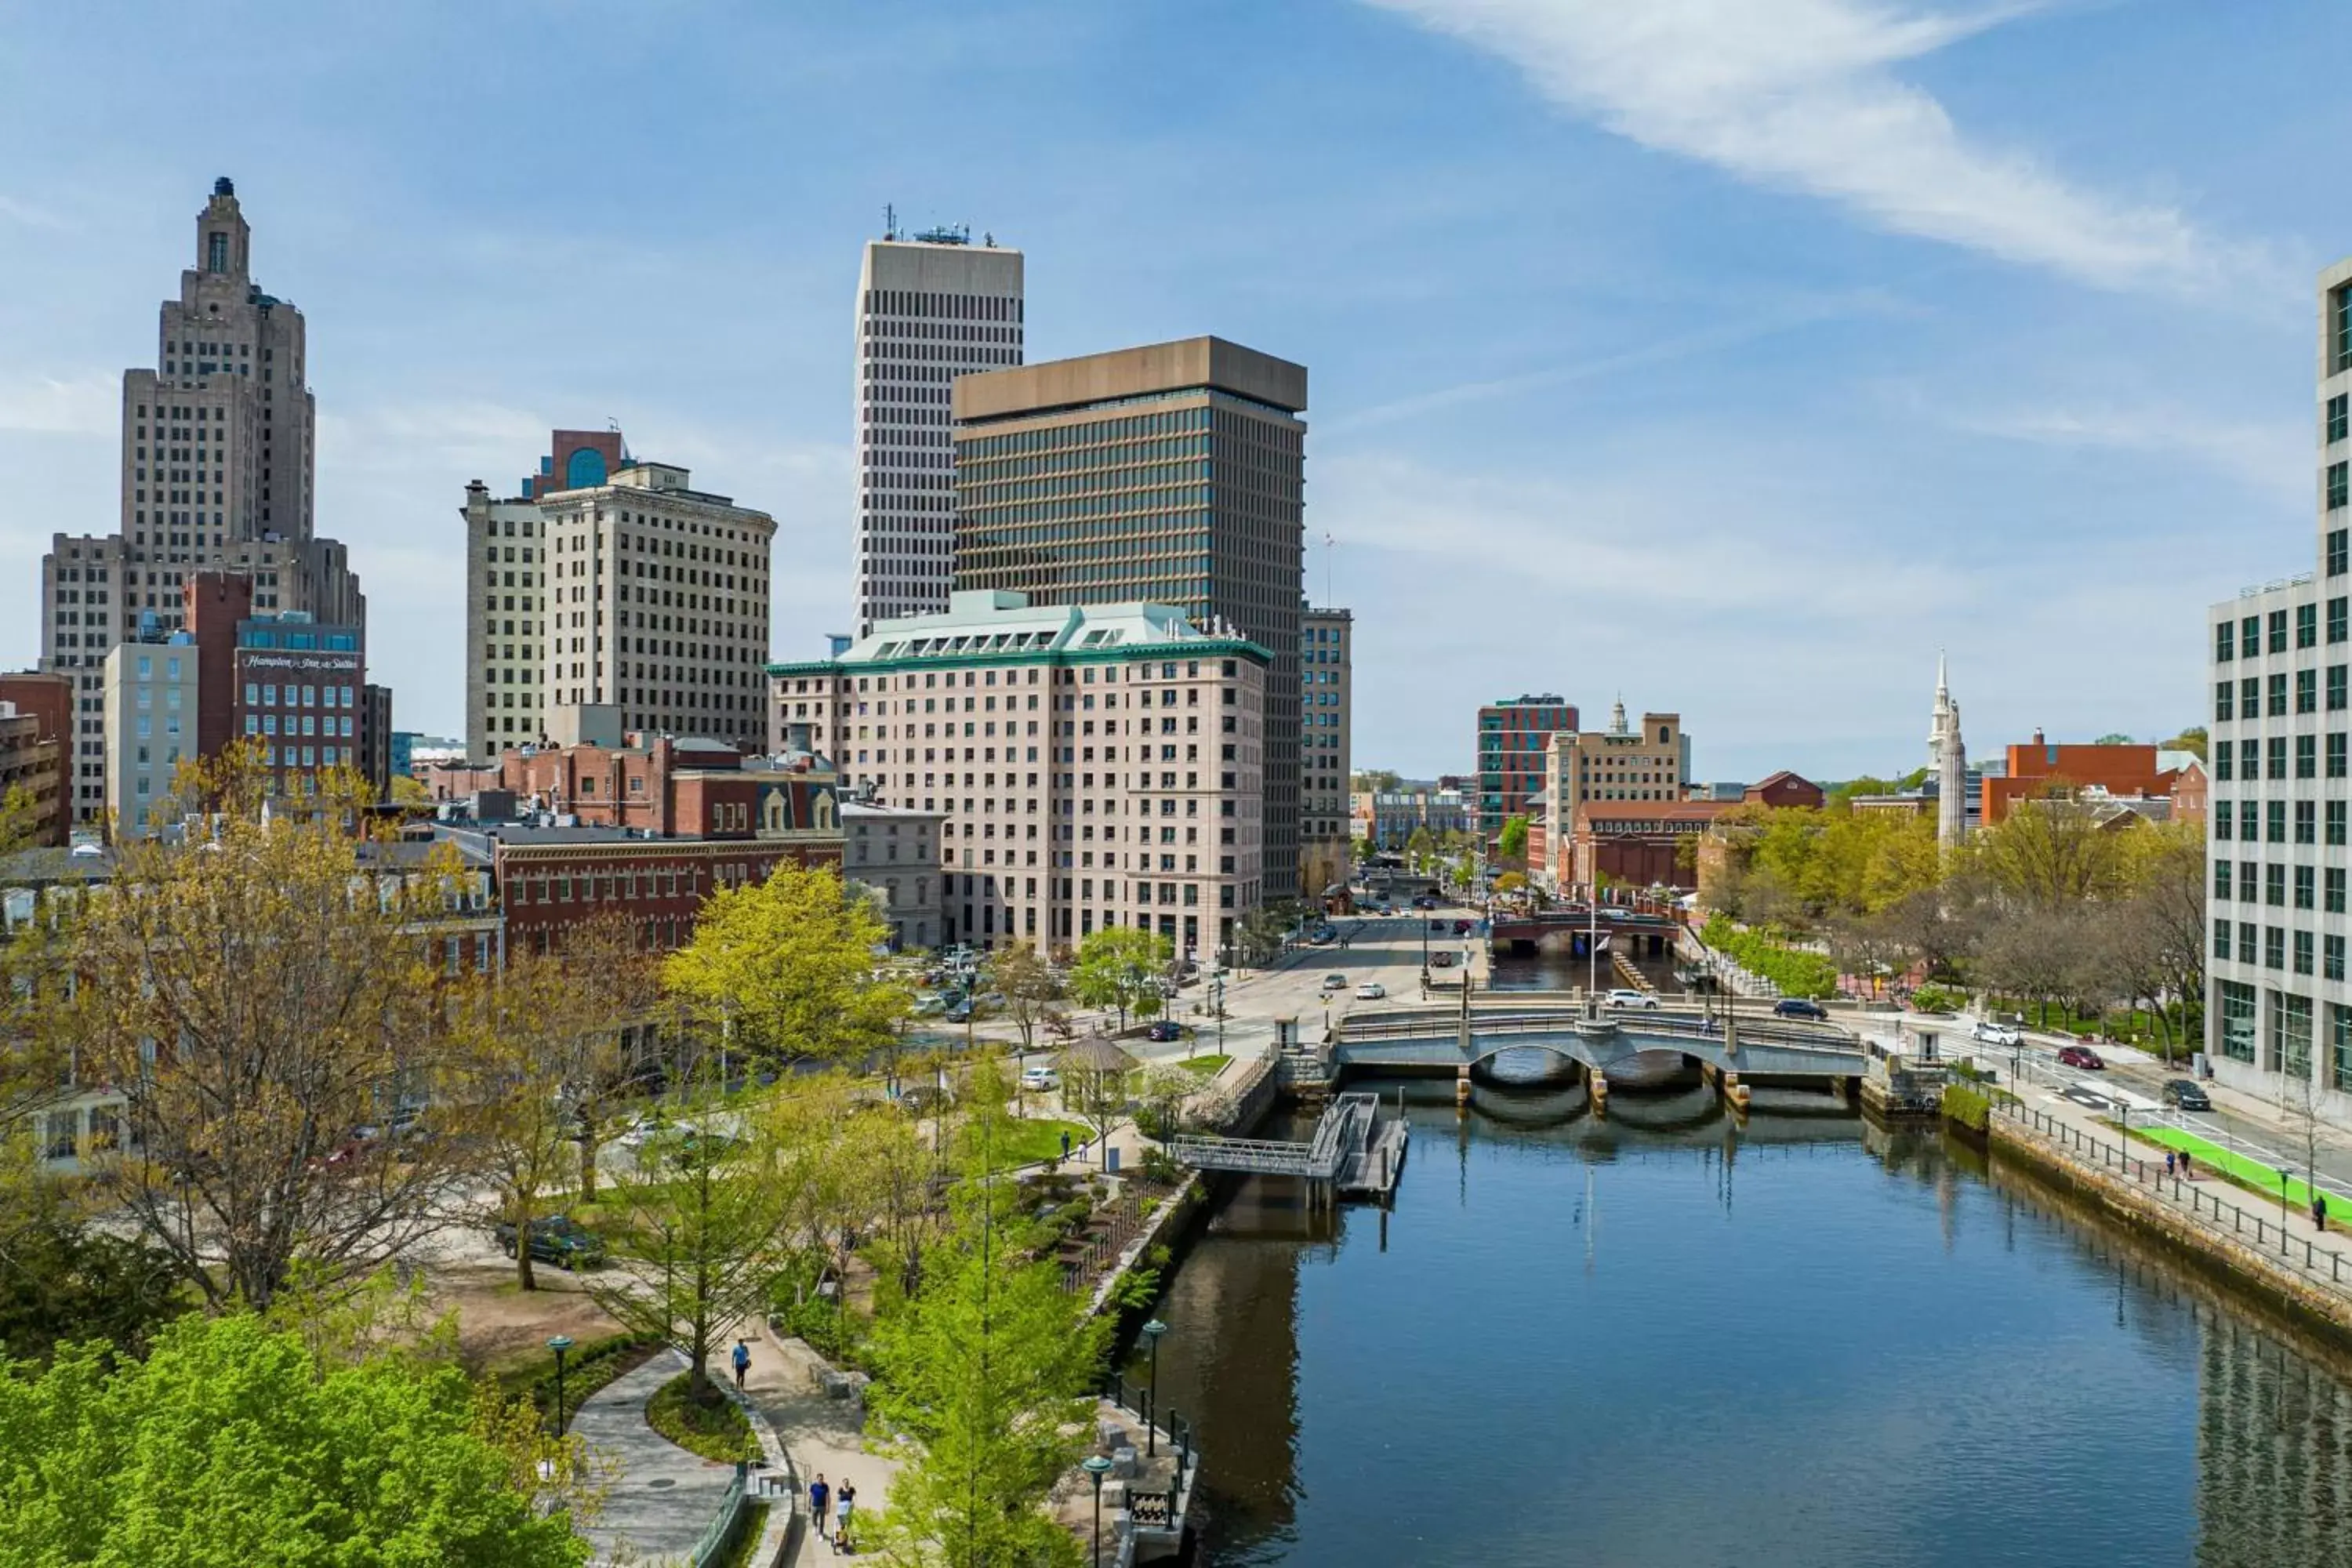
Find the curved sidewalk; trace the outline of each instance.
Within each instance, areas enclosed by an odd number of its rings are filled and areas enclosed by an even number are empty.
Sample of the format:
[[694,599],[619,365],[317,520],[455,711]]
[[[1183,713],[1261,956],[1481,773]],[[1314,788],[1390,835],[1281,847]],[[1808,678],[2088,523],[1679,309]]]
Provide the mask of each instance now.
[[646,1403],[659,1388],[687,1368],[686,1357],[669,1349],[591,1395],[572,1417],[570,1429],[615,1471],[601,1513],[581,1531],[591,1542],[599,1564],[622,1561],[638,1563],[683,1561],[699,1542],[735,1477],[734,1466],[704,1459],[673,1444],[652,1428],[644,1417]]

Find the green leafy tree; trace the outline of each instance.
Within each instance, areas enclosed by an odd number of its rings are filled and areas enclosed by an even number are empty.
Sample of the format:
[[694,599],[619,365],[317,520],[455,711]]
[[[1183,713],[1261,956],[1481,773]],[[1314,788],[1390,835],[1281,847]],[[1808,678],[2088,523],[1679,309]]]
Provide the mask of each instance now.
[[1530,826],[1528,817],[1522,815],[1507,817],[1500,831],[1497,847],[1499,859],[1522,866],[1527,858]]
[[1139,927],[1112,926],[1095,931],[1081,942],[1071,975],[1070,991],[1075,999],[1092,1007],[1117,1007],[1123,1030],[1130,1013],[1146,1018],[1158,1013],[1161,1000],[1160,983],[1173,961],[1173,942]]
[[164,1331],[148,1360],[116,1362],[100,1343],[68,1347],[47,1369],[0,1379],[0,1470],[13,1479],[0,1495],[0,1559],[29,1564],[173,1564],[187,1568],[310,1568],[329,1563],[434,1564],[457,1568],[575,1568],[590,1552],[567,1515],[537,1509],[498,1429],[499,1422],[457,1370],[391,1358],[322,1369],[297,1334],[271,1330],[253,1315],[185,1317]]
[[[877,1324],[872,1345],[880,1374],[868,1395],[904,1466],[892,1483],[888,1506],[869,1529],[885,1561],[908,1568],[999,1563],[1062,1568],[1083,1561],[1078,1540],[1045,1511],[1052,1488],[1085,1451],[1093,1425],[1092,1384],[1103,1353],[1105,1324],[1087,1313],[1083,1297],[1064,1290],[1057,1264],[1035,1255],[1040,1237],[1021,1211],[1016,1184],[973,1173],[958,1184],[951,1195],[952,1224],[928,1255],[921,1288]],[[978,1171],[986,1171],[993,1110],[982,1110],[964,1135]]]
[[1048,1006],[1063,994],[1046,962],[1032,945],[1018,944],[997,953],[990,963],[990,977],[1003,1000],[1004,1014],[1020,1028],[1022,1052],[1034,1048],[1035,1030]]
[[664,964],[663,983],[705,1032],[734,1050],[754,1052],[777,1060],[802,1058],[855,1059],[888,1047],[910,998],[897,980],[874,978],[875,952],[887,934],[866,896],[848,890],[835,868],[780,865],[766,879],[728,887],[705,901],[690,943],[672,953]]
[[2158,743],[2160,749],[2190,752],[2201,762],[2206,760],[2210,731],[2202,725],[2188,727],[2172,738]]

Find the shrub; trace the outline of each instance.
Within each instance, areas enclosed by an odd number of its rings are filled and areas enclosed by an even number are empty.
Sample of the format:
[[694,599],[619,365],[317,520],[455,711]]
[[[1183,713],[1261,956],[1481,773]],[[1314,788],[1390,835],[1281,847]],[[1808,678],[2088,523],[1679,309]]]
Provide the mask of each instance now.
[[1911,993],[1910,1003],[1916,1011],[1937,1013],[1957,1013],[1963,1007],[1965,999],[1962,994],[1951,988],[1932,984],[1923,984]]
[[668,1440],[702,1458],[721,1463],[759,1458],[761,1453],[743,1411],[715,1386],[708,1389],[706,1397],[698,1397],[693,1372],[683,1372],[659,1388],[646,1404],[646,1415],[648,1424]]

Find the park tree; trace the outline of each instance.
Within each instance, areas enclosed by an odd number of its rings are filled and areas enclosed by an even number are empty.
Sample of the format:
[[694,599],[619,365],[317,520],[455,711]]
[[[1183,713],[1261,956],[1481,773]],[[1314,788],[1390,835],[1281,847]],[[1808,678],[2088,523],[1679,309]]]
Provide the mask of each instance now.
[[[560,1089],[572,1113],[578,1151],[579,1199],[583,1205],[596,1203],[598,1163],[602,1148],[643,1110],[638,1089],[648,1042],[669,1027],[675,1018],[661,988],[661,963],[635,923],[615,910],[569,928],[556,954],[569,981],[583,1029],[564,1056],[566,1075]],[[632,1032],[639,1044],[634,1056],[625,1044]]]
[[1003,1000],[1004,1014],[1020,1028],[1022,1053],[1034,1049],[1035,1030],[1052,1003],[1060,998],[1062,991],[1048,964],[1034,947],[1024,943],[1013,945],[996,954],[990,965],[991,979]]
[[590,1553],[568,1513],[541,1509],[504,1438],[503,1415],[453,1367],[380,1356],[352,1365],[320,1365],[301,1339],[248,1314],[184,1317],[164,1331],[145,1361],[114,1357],[101,1342],[67,1347],[47,1368],[0,1378],[0,1471],[14,1479],[0,1493],[0,1554],[14,1563],[235,1564],[239,1568],[306,1568],[323,1563],[431,1563],[454,1568],[577,1568]]
[[36,1052],[74,1063],[82,1081],[115,1084],[125,1098],[128,1140],[87,1152],[95,1194],[212,1306],[268,1306],[297,1269],[336,1279],[365,1276],[448,1221],[442,1195],[467,1171],[474,1151],[461,1113],[428,1116],[392,1157],[385,1142],[356,1142],[358,1132],[452,1082],[457,1038],[449,1025],[449,978],[430,952],[436,922],[470,899],[464,871],[446,850],[404,861],[358,836],[359,800],[334,779],[303,816],[262,811],[269,782],[255,748],[238,745],[217,760],[183,769],[189,805],[209,807],[210,837],[195,847],[131,839],[118,846],[112,879],[86,892],[58,934],[56,956],[76,983],[52,988],[33,1017]]
[[1161,1000],[1160,984],[1173,961],[1173,942],[1137,926],[1108,926],[1090,934],[1079,945],[1070,981],[1070,994],[1087,1006],[1117,1008],[1122,1031],[1130,1013],[1146,1018],[1158,1013]]
[[2126,889],[2105,911],[2109,956],[2119,987],[2130,1000],[2145,1002],[2154,1019],[2168,1060],[2184,1042],[2200,1038],[2207,946],[2205,836],[2200,823],[2150,824],[2126,837]]
[[1003,1563],[1073,1568],[1082,1560],[1078,1541],[1045,1510],[1054,1487],[1086,1450],[1095,1420],[1092,1390],[1105,1348],[1105,1323],[1087,1312],[1083,1297],[1063,1289],[1058,1266],[1038,1254],[1040,1238],[1019,1204],[1017,1184],[990,1176],[988,1111],[966,1132],[972,1163],[951,1194],[951,1226],[930,1252],[919,1289],[877,1323],[873,1349],[879,1374],[867,1396],[903,1467],[891,1484],[889,1505],[871,1526],[871,1538],[886,1561],[909,1568]]
[[670,953],[663,967],[663,983],[698,1028],[732,1051],[748,1052],[779,1063],[808,1058],[853,1062],[888,1046],[909,999],[902,984],[873,975],[876,951],[887,935],[866,897],[846,888],[835,868],[779,865],[762,880],[728,886],[704,901],[690,943]]
[[1497,877],[1495,883],[1495,890],[1498,893],[1516,893],[1525,890],[1529,884],[1525,873],[1516,870],[1508,870]]
[[708,1376],[710,1360],[728,1327],[761,1310],[786,1218],[801,1206],[803,1189],[815,1179],[815,1149],[801,1140],[780,1138],[773,1119],[732,1108],[714,1095],[667,1129],[646,1139],[608,1173],[605,1201],[607,1249],[613,1268],[588,1276],[588,1291],[606,1312],[627,1328],[675,1343],[689,1358],[689,1388],[705,1403],[719,1397]]
[[2120,892],[2127,880],[2128,860],[2125,836],[2145,826],[2135,817],[2112,826],[2100,821],[2091,805],[2068,796],[2059,785],[2052,793],[2013,804],[2000,824],[1978,835],[1978,856],[1983,868],[2010,897],[2043,910],[2062,910]]

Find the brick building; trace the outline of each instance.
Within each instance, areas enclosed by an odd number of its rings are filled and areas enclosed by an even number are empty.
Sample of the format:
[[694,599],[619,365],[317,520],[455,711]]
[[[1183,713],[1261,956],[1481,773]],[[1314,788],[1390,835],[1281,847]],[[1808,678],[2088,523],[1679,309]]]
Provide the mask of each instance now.
[[74,686],[66,677],[45,672],[0,674],[0,798],[20,785],[33,797],[33,816],[27,826],[32,846],[61,846],[66,843],[72,816],[69,777],[72,763]]
[[1483,835],[1489,856],[1496,852],[1503,826],[1510,816],[1524,814],[1545,792],[1547,761],[1556,734],[1579,729],[1580,710],[1558,695],[1545,694],[1500,700],[1479,708],[1477,724],[1478,789],[1471,804],[1475,815],[1475,830]]
[[1981,826],[1997,826],[2014,802],[2041,796],[2055,790],[2099,790],[2113,797],[2170,797],[2179,771],[2160,764],[2158,747],[2151,744],[2052,744],[2037,730],[2031,743],[2006,747],[2006,777],[1986,777],[1982,784]]

